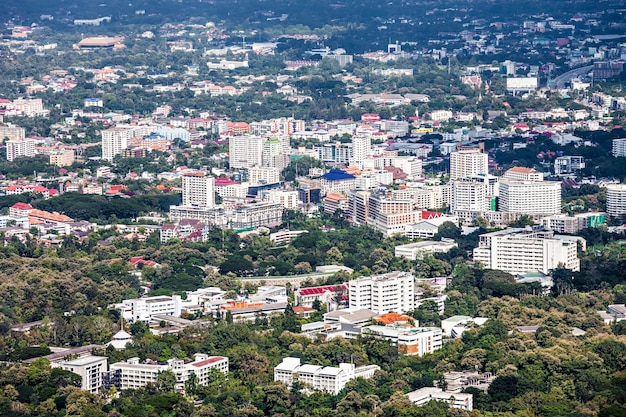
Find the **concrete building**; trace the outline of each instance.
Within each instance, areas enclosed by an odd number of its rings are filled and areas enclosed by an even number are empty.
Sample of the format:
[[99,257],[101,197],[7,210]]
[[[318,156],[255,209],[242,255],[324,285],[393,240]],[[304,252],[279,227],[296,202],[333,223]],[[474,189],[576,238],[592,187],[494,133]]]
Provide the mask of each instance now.
[[515,181],[507,179],[500,181],[500,188],[498,210],[502,212],[509,213],[538,214],[557,214],[561,212],[561,186],[560,182],[541,181]]
[[562,156],[556,158],[554,164],[554,169],[555,175],[561,175],[570,174],[585,168],[586,164],[583,156]]
[[404,257],[410,260],[422,259],[424,255],[428,253],[444,253],[448,252],[453,248],[457,247],[457,243],[452,240],[447,239],[443,239],[440,241],[424,241],[401,245],[395,247],[395,257]]
[[[499,231],[480,235],[479,246],[473,250],[473,261],[481,262],[485,268],[497,269],[514,274],[520,274],[537,271],[546,274],[562,265],[566,268],[576,271],[580,271],[580,261],[577,254],[577,240],[570,239],[566,236],[555,236],[553,231],[520,229],[507,229]],[[584,239],[578,238],[584,245]]]
[[341,170],[330,170],[329,172],[323,175],[320,179],[321,195],[325,195],[331,192],[336,192],[346,195],[350,190],[354,189],[355,180],[355,176]]
[[19,157],[32,157],[36,155],[35,146],[35,141],[30,139],[22,139],[18,140],[10,140],[6,141],[6,158],[9,162]]
[[450,179],[454,180],[481,174],[488,174],[488,155],[484,153],[483,154],[481,149],[465,149],[450,153]]
[[171,296],[160,296],[122,300],[121,313],[123,318],[129,322],[141,321],[147,323],[153,320],[155,315],[168,315],[178,317],[182,311],[182,300],[179,294]]
[[25,139],[25,129],[21,127],[9,125],[10,126],[0,126],[0,140],[4,140],[6,137],[10,140],[21,140]]
[[325,392],[334,395],[338,394],[350,380],[360,377],[367,379],[371,378],[380,367],[374,365],[358,367],[351,363],[340,363],[338,367],[324,367],[316,365],[302,364],[300,358],[286,357],[281,363],[274,368],[274,381],[278,381],[283,383],[289,387],[296,381],[303,383],[308,388]]
[[559,214],[541,218],[540,221],[541,226],[548,230],[552,230],[557,233],[564,234],[574,234],[585,228],[594,228],[602,224],[606,224],[606,214],[598,212],[591,212],[589,213],[581,213],[571,216],[567,214]]
[[471,411],[473,410],[473,394],[454,392],[448,392],[436,387],[425,387],[405,394],[412,404],[418,406],[422,406],[431,401],[439,401],[446,402],[452,408],[456,408]]
[[250,168],[263,165],[263,148],[265,140],[262,136],[241,135],[239,136],[231,136],[229,139],[229,160],[230,168]]
[[215,179],[202,172],[196,172],[183,175],[182,180],[183,191],[182,192],[182,206],[193,206],[211,208],[215,207]]
[[532,168],[520,167],[513,167],[506,171],[504,175],[503,174],[503,179],[517,181],[543,181],[543,173],[536,170]]
[[350,159],[350,165],[354,165],[360,169],[364,169],[365,161],[366,159],[371,152],[371,136],[361,136],[355,135],[352,139],[352,156]]
[[626,138],[620,138],[618,139],[613,139],[612,144],[612,153],[614,157],[626,157]]
[[256,166],[248,169],[249,181],[250,185],[268,184],[272,184],[276,183],[280,181],[280,169],[273,167],[266,167]]
[[298,208],[300,204],[299,198],[298,191],[279,190],[271,190],[265,193],[265,199],[268,201],[281,204],[285,209],[294,210]]
[[58,367],[67,371],[73,372],[81,377],[81,389],[95,394],[99,394],[103,385],[103,377],[107,371],[107,357],[89,355],[73,359],[67,361],[51,362],[51,367]]
[[130,389],[135,389],[143,387],[149,383],[157,383],[158,373],[168,370],[173,372],[176,376],[176,383],[175,388],[179,391],[184,390],[185,384],[191,377],[195,376],[197,385],[208,385],[210,373],[214,370],[224,373],[227,373],[229,369],[229,363],[228,358],[220,356],[210,356],[203,354],[195,354],[193,361],[186,362],[178,359],[173,359],[161,364],[151,362],[147,363],[141,363],[138,357],[129,359],[125,362],[120,362],[111,364],[109,377],[112,385],[115,385],[119,390]]
[[74,150],[68,149],[63,149],[56,151],[52,151],[49,156],[49,162],[51,165],[55,165],[60,167],[69,166],[73,164],[75,160],[75,154]]
[[129,142],[133,134],[133,129],[118,127],[114,127],[101,131],[102,141],[102,158],[107,161],[112,161],[116,155],[121,155],[123,150],[129,146]]
[[396,346],[400,354],[422,356],[427,353],[432,353],[442,347],[442,332],[440,328],[423,328],[399,325],[374,325],[361,327],[361,335],[371,335],[375,337],[380,337],[390,341]]
[[607,215],[611,217],[621,217],[626,215],[626,184],[611,184],[607,186]]
[[348,194],[348,212],[353,224],[358,225],[364,225],[368,223],[369,198],[372,192],[366,191],[350,191]]
[[349,282],[349,304],[350,308],[355,308],[368,309],[379,314],[385,314],[391,312],[405,313],[414,310],[415,304],[414,276],[407,272],[392,272],[385,274],[358,278]]

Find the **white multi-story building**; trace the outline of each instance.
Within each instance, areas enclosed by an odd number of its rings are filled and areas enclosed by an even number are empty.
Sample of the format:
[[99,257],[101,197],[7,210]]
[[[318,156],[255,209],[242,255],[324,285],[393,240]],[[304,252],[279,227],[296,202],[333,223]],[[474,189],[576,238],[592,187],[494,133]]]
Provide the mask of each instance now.
[[350,308],[365,308],[380,314],[385,314],[391,312],[405,313],[414,310],[415,304],[414,276],[407,272],[397,272],[367,277],[360,277],[349,282],[349,304]]
[[620,138],[618,139],[613,139],[612,144],[612,153],[614,157],[626,157],[626,138]]
[[110,378],[113,384],[119,389],[137,389],[143,387],[149,383],[157,383],[158,373],[169,370],[173,372],[176,376],[176,383],[175,388],[180,391],[184,389],[186,381],[195,376],[197,385],[208,385],[209,381],[209,375],[214,369],[223,373],[227,373],[229,369],[228,357],[216,356],[210,356],[203,354],[196,354],[194,360],[190,362],[186,362],[178,359],[172,359],[163,364],[149,363],[141,363],[138,357],[132,358],[124,362],[113,363],[110,367]]
[[4,140],[6,137],[10,140],[21,140],[25,139],[25,129],[21,127],[9,125],[10,126],[0,126],[0,140]]
[[440,388],[432,387],[425,387],[405,394],[414,406],[422,406],[431,401],[439,401],[446,402],[450,408],[456,408],[471,411],[473,410],[473,395],[468,393],[450,392],[444,391]]
[[229,140],[229,158],[230,168],[250,168],[256,166],[262,166],[263,158],[263,148],[265,140],[264,137],[247,135],[242,135],[240,136],[232,136]]
[[267,198],[265,198],[269,201],[282,204],[284,208],[292,210],[297,209],[300,203],[299,199],[299,195],[298,191],[275,190],[271,190],[266,194]]
[[473,250],[473,261],[481,262],[485,268],[496,269],[514,274],[532,272],[539,272],[547,274],[552,270],[561,266],[576,271],[580,271],[580,261],[577,254],[578,242],[585,243],[583,238],[573,239],[567,236],[555,236],[553,232],[544,230],[536,231],[521,229],[507,229],[499,231],[480,235],[479,246]]
[[140,321],[148,323],[157,315],[168,315],[178,317],[182,311],[182,300],[179,294],[171,296],[159,296],[143,298],[127,299],[122,301],[121,310],[122,317],[129,322],[133,322]]
[[395,325],[374,325],[361,327],[361,335],[371,335],[375,337],[381,337],[392,342],[397,348],[399,353],[407,355],[415,355],[422,356],[427,353],[432,353],[442,347],[442,330],[439,328],[427,328],[411,327]]
[[626,184],[611,184],[607,186],[607,215],[611,217],[620,217],[626,215]]
[[352,139],[352,156],[350,159],[350,164],[362,169],[364,168],[365,160],[371,152],[371,136],[365,136],[355,135]]
[[107,371],[107,357],[89,355],[66,361],[55,362],[51,362],[51,367],[58,367],[64,370],[72,372],[80,376],[81,378],[81,389],[90,392],[94,394],[98,394],[103,386],[103,376]]
[[569,174],[574,173],[574,172],[585,168],[586,164],[583,156],[562,156],[556,158],[554,164],[554,171],[556,175]]
[[338,394],[350,380],[359,377],[367,379],[372,377],[376,370],[381,369],[375,365],[357,367],[350,363],[340,363],[338,367],[325,367],[307,364],[302,365],[300,358],[286,357],[281,363],[274,368],[274,381],[279,381],[290,387],[296,380],[302,383],[307,387],[334,395]]
[[133,134],[133,129],[121,127],[114,127],[101,131],[102,141],[102,158],[107,161],[112,161],[116,155],[120,155],[123,149],[125,149],[129,146],[129,142]]
[[355,176],[341,170],[330,170],[329,172],[321,176],[320,180],[321,194],[325,195],[331,192],[337,192],[345,195],[351,190],[355,189]]
[[192,206],[212,208],[215,206],[215,179],[201,172],[183,174],[182,181],[183,188],[182,195],[182,205],[187,206]]
[[488,174],[488,155],[484,153],[483,154],[481,149],[465,149],[450,153],[450,179],[454,180],[481,174]]
[[451,211],[455,214],[462,212],[479,212],[488,211],[490,207],[490,197],[488,193],[488,186],[484,183],[476,182],[466,179],[452,182],[452,192]]
[[10,140],[6,141],[6,160],[11,161],[18,157],[32,157],[36,155],[35,146],[35,141],[28,139],[23,139],[19,140]]
[[251,185],[267,184],[271,184],[276,183],[280,181],[280,169],[273,167],[266,167],[256,166],[248,169],[249,181]]
[[520,181],[500,180],[499,203],[498,210],[502,212],[509,213],[538,214],[556,214],[561,212],[561,186],[560,182],[541,181]]

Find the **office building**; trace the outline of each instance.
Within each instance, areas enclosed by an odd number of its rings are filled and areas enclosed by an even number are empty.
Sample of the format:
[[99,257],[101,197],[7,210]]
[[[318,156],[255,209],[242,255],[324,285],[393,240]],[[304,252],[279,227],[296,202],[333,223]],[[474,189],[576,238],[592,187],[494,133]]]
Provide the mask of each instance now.
[[626,216],[626,184],[611,184],[607,186],[607,203],[606,201],[607,209],[607,215],[611,217],[619,217]]
[[413,275],[407,272],[401,272],[400,271],[385,274],[366,277],[360,277],[349,282],[349,304],[350,308],[355,308],[368,309],[379,314],[385,314],[391,312],[404,313],[415,310],[415,300],[414,279]]
[[229,139],[229,163],[231,169],[238,168],[245,168],[247,169],[256,166],[262,166],[263,160],[263,150],[265,139],[259,136],[243,135],[238,136],[231,136]]
[[58,367],[64,370],[72,372],[80,376],[81,378],[81,389],[97,395],[103,386],[103,377],[107,371],[107,357],[95,356],[90,355],[64,361],[51,362],[51,367]]
[[450,179],[454,180],[481,174],[488,174],[488,155],[483,153],[481,149],[465,149],[450,153]]
[[311,389],[318,390],[333,395],[337,395],[350,380],[360,377],[367,379],[371,378],[380,367],[373,365],[357,367],[351,363],[340,363],[338,367],[324,367],[316,365],[306,364],[301,364],[301,358],[287,357],[274,368],[274,381],[279,381],[290,387],[296,380]]
[[346,195],[350,190],[354,189],[355,181],[355,176],[341,170],[331,170],[320,177],[320,182],[321,194],[325,195],[331,192],[336,192]]
[[178,317],[182,311],[182,300],[179,294],[170,296],[158,296],[123,300],[120,307],[121,311],[121,315],[126,321],[131,322],[141,321],[147,323],[153,320],[156,315],[166,315]]
[[216,370],[223,373],[227,373],[229,369],[229,362],[227,357],[217,356],[210,356],[203,354],[195,354],[193,361],[186,362],[178,359],[172,359],[164,363],[144,362],[143,364],[137,357],[129,359],[125,362],[111,363],[109,377],[111,384],[116,386],[119,390],[130,389],[138,389],[150,383],[156,383],[159,373],[165,371],[172,371],[176,376],[176,390],[181,391],[185,389],[185,383],[191,378],[195,376],[197,385],[208,385],[209,381],[210,373]]
[[473,250],[473,261],[480,262],[486,268],[501,270],[513,274],[521,274],[529,272],[540,272],[548,275],[552,269],[563,267],[576,271],[580,271],[580,262],[577,252],[579,243],[585,244],[584,239],[567,236],[555,236],[553,231],[518,229],[506,229],[499,231],[480,235],[479,246]]
[[365,336],[370,335],[374,337],[379,337],[390,341],[398,350],[399,354],[422,356],[427,353],[432,353],[442,347],[442,330],[439,328],[423,328],[400,325],[372,325],[362,327],[361,334]]
[[201,172],[183,174],[182,181],[183,188],[182,197],[182,206],[193,206],[211,208],[215,207],[215,179]]
[[118,127],[114,127],[101,131],[102,141],[102,158],[107,161],[112,161],[116,155],[121,155],[123,150],[129,146],[129,142],[133,134],[133,130],[128,128]]
[[538,214],[557,214],[561,212],[561,186],[560,182],[541,181],[514,181],[505,179],[500,182],[500,187],[498,203],[498,210],[502,212],[509,213]]
[[35,141],[28,139],[18,139],[14,140],[10,140],[6,141],[6,158],[8,161],[12,161],[19,157],[32,157],[36,155],[35,148]]

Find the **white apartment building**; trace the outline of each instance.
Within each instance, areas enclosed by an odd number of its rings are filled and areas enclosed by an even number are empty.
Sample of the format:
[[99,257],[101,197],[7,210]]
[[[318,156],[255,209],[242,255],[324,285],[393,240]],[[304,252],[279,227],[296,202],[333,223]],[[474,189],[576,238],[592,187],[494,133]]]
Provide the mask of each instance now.
[[58,367],[64,370],[72,372],[80,376],[81,378],[81,389],[95,394],[99,393],[103,385],[103,376],[107,371],[107,357],[97,356],[84,356],[72,360],[56,362],[51,362],[51,367]]
[[128,148],[130,139],[133,135],[133,129],[120,127],[114,127],[101,131],[102,141],[102,158],[107,161],[112,161],[116,155],[120,155],[123,149]]
[[169,315],[178,317],[182,311],[182,300],[179,294],[171,296],[160,296],[141,298],[123,300],[120,307],[122,317],[129,322],[141,321],[147,323],[151,321],[155,315]]
[[10,126],[0,126],[0,140],[4,140],[6,137],[10,140],[20,140],[25,139],[25,129],[21,127],[9,125]]
[[385,314],[391,312],[406,313],[414,310],[415,304],[414,276],[407,272],[396,271],[391,273],[366,277],[360,277],[349,282],[349,308],[355,308],[368,309],[378,314]]
[[498,210],[502,212],[511,213],[536,214],[556,214],[561,212],[561,186],[560,182],[541,181],[514,181],[505,179],[500,182],[499,200]]
[[614,157],[626,157],[626,138],[620,138],[618,139],[613,139],[612,144],[612,153]]
[[265,140],[264,137],[247,135],[243,135],[239,136],[233,136],[229,138],[229,160],[230,168],[245,168],[247,169],[256,166],[262,166],[263,160],[263,148]]
[[299,195],[298,191],[274,190],[270,190],[266,195],[266,200],[272,202],[276,203],[280,203],[286,209],[292,210],[297,209],[300,203],[299,199]]
[[269,184],[276,183],[280,181],[280,169],[273,167],[266,167],[256,166],[248,169],[249,181],[250,185]]
[[481,149],[466,149],[450,153],[450,179],[454,180],[481,174],[488,174],[488,155],[483,153]]
[[176,390],[184,390],[185,382],[195,375],[198,385],[207,385],[209,382],[209,373],[214,369],[226,374],[229,369],[229,365],[228,358],[220,356],[210,356],[203,354],[196,354],[193,361],[187,362],[177,359],[169,360],[166,364],[146,363],[141,363],[138,357],[129,359],[125,362],[119,362],[110,365],[110,377],[112,382],[119,389],[137,389],[143,387],[149,383],[153,383],[157,382],[158,374],[163,371],[170,370],[176,375]]
[[10,140],[6,141],[6,158],[9,162],[19,157],[32,157],[36,155],[35,146],[35,141],[28,139],[21,139],[17,140]]
[[456,408],[471,411],[473,410],[473,395],[468,393],[450,392],[444,391],[440,388],[432,387],[425,387],[405,394],[414,406],[422,406],[431,401],[439,401],[446,402],[450,408]]
[[472,181],[468,179],[463,179],[452,182],[452,191],[451,212],[455,214],[462,212],[479,212],[488,211],[490,208],[490,196],[488,192],[488,186],[484,183]]
[[611,217],[620,217],[626,215],[626,184],[611,184],[607,186],[607,215]]
[[446,122],[453,117],[453,113],[451,111],[447,110],[435,110],[430,113],[430,116],[431,120],[436,121],[442,121]]
[[192,206],[212,208],[215,206],[215,180],[213,177],[201,172],[197,172],[193,173],[188,173],[183,175],[182,180],[183,191],[182,192],[182,206]]
[[306,364],[301,364],[300,358],[286,357],[281,363],[274,368],[274,381],[279,381],[290,387],[296,380],[302,383],[307,387],[334,395],[337,395],[349,381],[358,377],[371,378],[379,367],[375,365],[365,366],[356,368],[354,364],[348,363],[340,363],[338,367],[324,367],[316,365]]
[[422,356],[427,353],[432,353],[442,347],[442,330],[439,328],[429,328],[409,327],[398,325],[372,325],[362,327],[361,332],[362,335],[371,335],[380,337],[390,341],[396,346],[400,354]]
[[539,272],[546,274],[562,265],[566,268],[576,271],[580,271],[580,261],[577,254],[577,241],[585,242],[583,238],[572,239],[567,236],[555,236],[553,232],[544,230],[536,231],[524,229],[506,229],[499,231],[480,235],[479,246],[473,250],[473,261],[481,262],[485,268],[495,269],[514,274],[521,274],[529,272]]
[[354,165],[360,169],[364,168],[366,158],[370,155],[371,151],[371,136],[361,136],[355,135],[352,139],[352,156],[350,159],[350,165]]

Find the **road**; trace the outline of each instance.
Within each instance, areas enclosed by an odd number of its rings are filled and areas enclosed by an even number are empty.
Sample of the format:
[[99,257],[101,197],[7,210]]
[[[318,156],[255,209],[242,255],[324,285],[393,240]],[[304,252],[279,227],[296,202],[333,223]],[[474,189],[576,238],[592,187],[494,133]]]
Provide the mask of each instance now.
[[571,80],[571,79],[576,78],[582,75],[586,74],[593,69],[593,65],[587,66],[574,69],[569,71],[554,78],[555,88],[560,89],[565,88],[565,84]]

